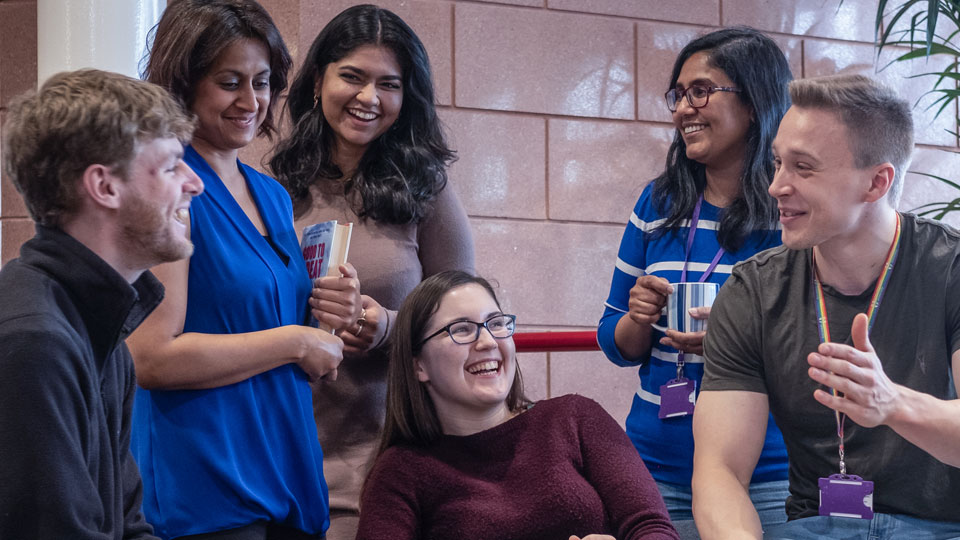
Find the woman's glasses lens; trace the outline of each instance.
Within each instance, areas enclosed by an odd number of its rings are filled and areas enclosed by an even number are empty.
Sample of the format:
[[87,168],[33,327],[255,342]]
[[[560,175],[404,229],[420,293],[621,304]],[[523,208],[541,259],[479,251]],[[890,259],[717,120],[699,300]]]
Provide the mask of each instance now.
[[695,85],[685,89],[671,89],[665,95],[668,108],[672,113],[676,111],[680,101],[686,96],[688,102],[692,108],[700,108],[705,106],[710,92],[709,88],[699,85]]
[[671,111],[675,111],[677,107],[678,101],[680,97],[679,92],[675,89],[670,89],[665,95],[666,102],[669,110]]
[[478,323],[471,321],[461,321],[451,325],[448,330],[451,337],[455,342],[462,344],[467,344],[472,343],[478,339],[482,327],[486,327],[493,337],[502,339],[513,335],[515,327],[515,316],[503,314],[492,317],[483,323]]

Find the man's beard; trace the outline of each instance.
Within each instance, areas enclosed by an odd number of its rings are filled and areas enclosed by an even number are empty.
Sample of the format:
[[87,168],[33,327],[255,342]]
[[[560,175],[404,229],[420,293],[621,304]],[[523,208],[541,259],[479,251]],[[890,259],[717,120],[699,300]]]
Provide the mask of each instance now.
[[193,251],[193,244],[187,238],[179,236],[173,232],[170,222],[173,218],[164,214],[162,210],[144,200],[138,197],[125,206],[121,213],[121,236],[125,243],[125,247],[130,256],[142,259],[142,265],[146,268],[163,263],[176,261],[190,256]]

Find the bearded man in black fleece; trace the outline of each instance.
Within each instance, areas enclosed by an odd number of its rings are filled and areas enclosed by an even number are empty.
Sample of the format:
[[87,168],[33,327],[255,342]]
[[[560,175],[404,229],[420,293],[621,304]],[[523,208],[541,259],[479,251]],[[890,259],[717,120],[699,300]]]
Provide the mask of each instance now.
[[2,170],[23,196],[36,228],[36,236],[22,246],[19,257],[0,269],[0,483],[0,539],[154,539],[141,511],[142,483],[130,450],[130,418],[135,389],[134,367],[123,339],[160,303],[164,289],[146,268],[186,257],[193,251],[186,234],[189,201],[204,190],[202,183],[182,161],[183,145],[192,135],[194,123],[161,88],[114,73],[88,70],[53,75],[36,94],[13,103],[6,120]]

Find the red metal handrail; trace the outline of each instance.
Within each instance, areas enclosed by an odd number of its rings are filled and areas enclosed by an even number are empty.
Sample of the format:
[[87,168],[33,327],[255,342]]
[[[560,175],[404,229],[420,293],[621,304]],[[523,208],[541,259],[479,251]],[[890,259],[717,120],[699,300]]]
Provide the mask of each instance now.
[[513,337],[517,352],[557,352],[580,351],[590,351],[599,350],[596,330],[588,331],[564,331],[515,333]]

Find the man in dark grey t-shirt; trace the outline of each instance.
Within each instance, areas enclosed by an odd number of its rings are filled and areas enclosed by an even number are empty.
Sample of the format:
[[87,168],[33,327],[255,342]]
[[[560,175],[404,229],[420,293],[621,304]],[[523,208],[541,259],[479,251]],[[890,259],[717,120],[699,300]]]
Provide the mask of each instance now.
[[895,211],[912,145],[912,121],[909,105],[888,89],[862,76],[837,76],[791,82],[792,107],[784,116],[774,143],[776,173],[769,191],[779,202],[784,246],[764,252],[736,266],[713,306],[705,343],[705,374],[695,416],[694,513],[702,538],[761,538],[760,524],[746,491],[761,448],[768,410],[784,434],[790,460],[790,497],[786,508],[791,521],[763,532],[765,538],[868,538],[910,537],[922,531],[926,538],[960,538],[960,434],[960,406],[953,381],[960,372],[960,234],[946,226]]

